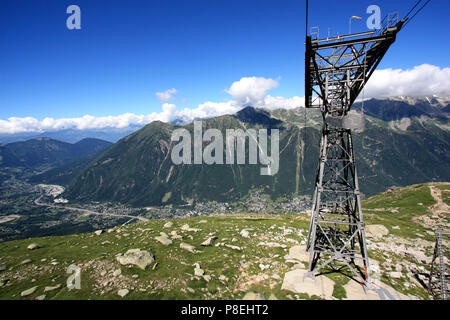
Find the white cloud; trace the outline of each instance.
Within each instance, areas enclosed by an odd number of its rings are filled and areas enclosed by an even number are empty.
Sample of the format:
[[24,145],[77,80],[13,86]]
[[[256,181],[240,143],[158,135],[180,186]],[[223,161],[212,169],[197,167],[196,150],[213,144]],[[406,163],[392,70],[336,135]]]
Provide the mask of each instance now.
[[376,70],[368,82],[365,91],[365,98],[387,97],[400,96],[424,96],[437,95],[446,96],[450,95],[450,68],[441,68],[428,64],[424,64],[409,70],[395,69],[390,69]]
[[268,95],[264,98],[264,102],[263,107],[272,110],[283,108],[286,109],[292,109],[305,106],[304,99],[304,97],[301,97],[295,96],[291,98],[285,98],[280,96],[276,97],[270,96],[272,95]]
[[156,92],[156,95],[160,102],[164,102],[175,99],[174,95],[178,92],[175,88],[171,88],[173,89],[169,89],[163,92]]
[[242,77],[239,81],[235,81],[226,92],[230,94],[234,99],[238,103],[244,106],[250,105],[255,106],[262,104],[267,94],[267,91],[273,88],[278,87],[279,83],[276,80],[259,77]]
[[[0,120],[0,134],[10,134],[28,132],[35,132],[56,131],[66,129],[77,129],[82,130],[112,128],[126,128],[132,126],[141,126],[156,120],[167,122],[179,121],[188,122],[201,118],[206,118],[235,113],[244,107],[249,105],[271,109],[285,108],[290,109],[304,106],[304,98],[296,96],[289,98],[278,96],[271,96],[267,92],[279,85],[279,80],[257,77],[244,77],[234,83],[225,91],[231,95],[233,99],[221,102],[206,101],[194,108],[184,108],[179,110],[175,104],[166,103],[178,92],[175,88],[156,93],[162,104],[162,110],[158,113],[154,112],[146,115],[139,115],[128,113],[116,116],[95,117],[88,115],[77,118],[64,118],[60,119],[46,118],[40,121],[31,117],[20,118],[16,117],[11,117],[6,120]],[[416,67],[411,70],[387,69],[375,71],[365,90],[365,97],[413,96],[436,95],[450,96],[450,68],[443,68],[425,64]]]

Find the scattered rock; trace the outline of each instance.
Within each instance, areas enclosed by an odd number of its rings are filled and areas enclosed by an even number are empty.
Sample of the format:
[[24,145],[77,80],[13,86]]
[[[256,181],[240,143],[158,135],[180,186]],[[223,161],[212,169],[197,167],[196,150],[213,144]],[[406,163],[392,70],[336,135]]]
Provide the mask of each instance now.
[[240,247],[232,245],[226,244],[225,245],[225,246],[234,250],[240,251],[242,249]]
[[116,277],[120,275],[121,275],[121,269],[118,269],[113,272],[113,276]]
[[165,246],[169,246],[168,245],[172,244],[172,239],[171,241],[168,237],[166,233],[165,235],[165,233],[161,232],[161,235],[154,238],[158,241]]
[[389,272],[390,277],[393,278],[398,279],[402,278],[402,273],[397,271],[391,271],[393,272]]
[[2,271],[6,270],[6,265],[2,265],[4,264],[0,265],[0,271]]
[[226,276],[222,275],[220,275],[219,278],[220,281],[226,281],[224,282],[228,281],[228,278]]
[[240,247],[224,243],[218,243],[215,245],[216,247],[223,246],[230,248],[234,250],[240,251],[241,249]]
[[169,228],[173,226],[173,224],[170,220],[169,222],[165,223],[163,227],[165,228]]
[[378,240],[385,236],[389,234],[389,230],[383,225],[367,225],[365,229],[365,230],[367,237],[373,238]]
[[103,230],[98,230],[94,232],[96,235],[101,235],[103,232]]
[[27,248],[27,249],[32,250],[38,249],[41,248],[41,245],[40,245],[36,243],[32,243],[28,245]]
[[265,265],[261,263],[260,262],[259,267],[261,270],[262,271],[264,271],[266,269],[270,268],[270,267],[269,263],[268,265]]
[[171,238],[175,240],[175,239],[180,240],[182,239],[182,236],[177,234],[177,233],[175,230],[170,233],[171,234]]
[[61,284],[59,284],[55,286],[46,286],[44,289],[44,293],[47,292],[55,290],[60,288],[61,286]]
[[27,264],[33,261],[30,259],[26,259],[24,260],[20,263],[22,265]]
[[152,268],[152,270],[155,270],[158,265],[158,261],[157,263],[156,261]]
[[281,280],[281,277],[277,274],[273,274],[271,278],[277,280]]
[[211,280],[211,276],[209,275],[204,275],[203,278],[206,282],[209,282]]
[[195,290],[189,287],[187,287],[186,290],[187,290],[191,293],[195,293]]
[[120,254],[116,255],[116,259],[120,264],[125,265],[131,264],[137,266],[143,270],[154,261],[154,257],[153,254],[145,250],[137,249],[130,249],[124,254]]
[[36,285],[35,287],[33,287],[29,289],[25,290],[21,292],[21,296],[24,297],[32,294],[36,291],[37,287]]
[[188,224],[184,224],[181,228],[181,230],[186,231],[198,232],[202,230],[194,228],[189,227],[189,225]]
[[199,267],[195,267],[194,270],[194,275],[197,276],[203,276],[204,274],[204,270]]
[[259,241],[258,246],[263,246],[273,248],[278,248],[278,247],[282,248],[286,248],[288,247],[284,244],[282,244],[274,242],[260,242]]
[[211,237],[210,237],[203,242],[202,241],[201,246],[212,246],[214,242],[217,238],[217,236],[213,236]]
[[129,290],[127,289],[120,289],[117,294],[121,297],[125,297],[129,292]]
[[247,292],[242,299],[243,300],[265,300],[265,298],[263,294],[255,291],[249,291],[251,292]]
[[47,295],[41,295],[37,297],[36,296],[35,300],[44,300],[46,296]]
[[192,253],[196,253],[195,247],[189,244],[182,242],[180,244],[180,248],[188,251]]
[[240,233],[240,235],[244,238],[249,238],[249,232],[247,230],[243,229]]

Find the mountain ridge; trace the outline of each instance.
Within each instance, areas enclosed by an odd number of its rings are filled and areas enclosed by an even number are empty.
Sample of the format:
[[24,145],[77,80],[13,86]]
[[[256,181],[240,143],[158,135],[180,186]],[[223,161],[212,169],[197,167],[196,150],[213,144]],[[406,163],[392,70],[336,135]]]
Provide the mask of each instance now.
[[[281,196],[312,194],[317,165],[321,123],[321,114],[316,110],[297,109],[290,110],[280,109],[271,111],[248,107],[233,115],[227,115],[203,120],[203,131],[209,128],[217,128],[225,136],[226,129],[259,129],[280,128],[280,170],[276,176],[260,176],[258,166],[246,164],[215,165],[171,165],[170,153],[174,145],[170,140],[171,132],[177,128],[185,128],[193,135],[193,123],[182,126],[158,122],[153,122],[121,140],[102,152],[68,184],[65,197],[78,201],[114,201],[137,206],[192,203],[196,200],[232,201],[243,197],[253,188],[263,187],[275,199]],[[365,112],[374,114],[366,116],[364,131],[354,133],[354,143],[362,193],[368,195],[378,193],[393,185],[407,185],[428,181],[450,181],[450,132],[446,128],[449,118],[436,106],[419,106],[410,113],[386,116],[380,111],[389,108],[384,101],[377,105],[365,102]]]
[[40,137],[24,141],[10,143],[0,146],[0,167],[23,167],[33,169],[42,166],[56,166],[65,164],[74,160],[90,156],[99,152],[113,144],[103,140],[92,138],[85,138],[75,143],[69,143],[45,137]]

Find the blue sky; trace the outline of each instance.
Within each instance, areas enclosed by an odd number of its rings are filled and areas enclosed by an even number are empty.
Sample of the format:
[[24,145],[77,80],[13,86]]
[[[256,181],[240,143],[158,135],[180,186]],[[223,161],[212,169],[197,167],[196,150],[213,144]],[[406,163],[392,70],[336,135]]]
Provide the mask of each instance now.
[[[129,0],[70,0],[1,0],[0,8],[0,120],[11,117],[60,118],[80,117],[87,114],[97,117],[127,113],[144,114],[161,111],[161,104],[154,93],[176,88],[176,100],[169,101],[181,108],[193,108],[206,101],[222,101],[233,98],[224,90],[243,77],[259,77],[277,79],[279,85],[270,90],[270,95],[283,97],[304,96],[304,62],[305,2],[280,0],[170,0],[159,1]],[[442,68],[449,67],[449,26],[450,2],[446,0],[434,0],[399,34],[397,41],[380,64],[379,69],[393,68],[406,70],[425,63]],[[398,11],[401,17],[411,8],[415,0],[384,1],[362,0],[337,1],[333,0],[315,1],[310,2],[310,26],[319,25],[324,36],[332,26],[331,34],[348,32],[348,18],[353,14],[363,17],[364,21],[353,20],[352,31],[365,31],[366,8],[373,3],[380,6],[383,17],[387,12]],[[81,30],[67,30],[66,25],[66,7],[76,3],[81,9]]]

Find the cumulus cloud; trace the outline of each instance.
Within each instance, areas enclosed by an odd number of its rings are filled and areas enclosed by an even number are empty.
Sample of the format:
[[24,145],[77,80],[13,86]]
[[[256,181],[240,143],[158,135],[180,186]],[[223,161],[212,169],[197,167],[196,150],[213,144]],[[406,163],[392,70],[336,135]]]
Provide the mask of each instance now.
[[267,95],[264,99],[263,107],[272,110],[283,108],[286,109],[292,109],[305,106],[304,99],[304,97],[301,97],[295,96],[291,98],[285,98],[280,96],[276,97],[270,96],[272,95]]
[[[233,82],[226,92],[231,95],[232,99],[220,102],[207,101],[193,108],[178,109],[177,105],[166,102],[173,99],[177,92],[175,88],[156,93],[158,99],[162,102],[161,111],[145,115],[138,115],[130,113],[114,116],[96,117],[89,115],[77,118],[64,118],[60,119],[46,118],[40,121],[31,117],[20,118],[16,117],[11,117],[6,120],[0,120],[0,134],[10,134],[28,132],[38,132],[55,131],[67,129],[76,129],[80,130],[112,128],[125,128],[133,126],[141,126],[156,120],[167,122],[179,121],[185,123],[191,122],[196,119],[207,118],[234,113],[249,105],[272,110],[282,108],[291,109],[304,106],[304,97],[295,96],[290,98],[279,96],[271,96],[268,91],[279,86],[279,80],[259,77],[244,77],[237,81]],[[365,88],[365,97],[370,98],[396,96],[414,96],[435,95],[450,96],[450,68],[444,68],[425,64],[409,70],[393,69],[376,70]]]
[[230,94],[234,99],[238,103],[244,106],[249,105],[256,106],[262,104],[267,94],[267,91],[278,86],[279,85],[278,81],[261,77],[242,77],[239,81],[235,81],[226,92]]
[[175,99],[174,95],[178,92],[177,91],[175,88],[171,88],[173,89],[169,89],[163,92],[156,92],[156,95],[158,99],[160,102],[164,102]]
[[390,69],[376,70],[368,82],[365,89],[365,98],[385,97],[400,96],[428,96],[433,95],[450,96],[450,68],[441,68],[428,64],[424,64],[409,70],[395,69]]

